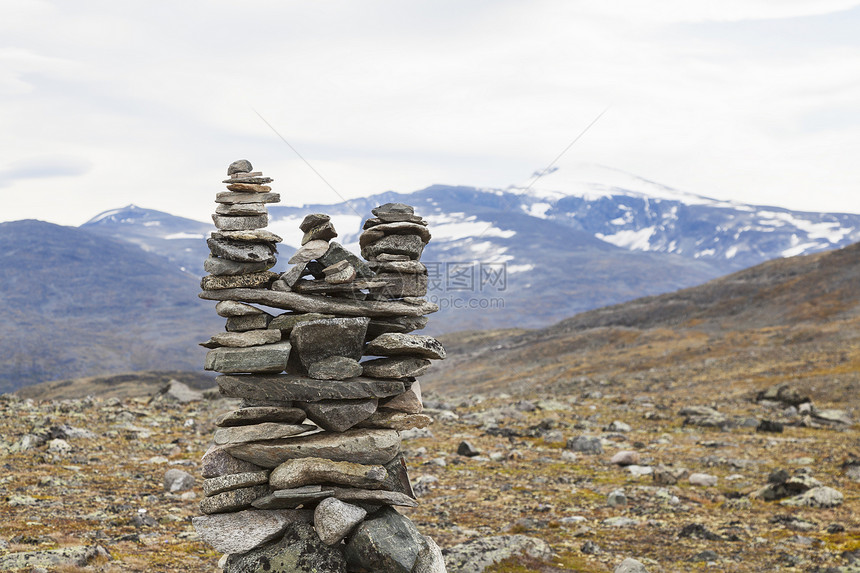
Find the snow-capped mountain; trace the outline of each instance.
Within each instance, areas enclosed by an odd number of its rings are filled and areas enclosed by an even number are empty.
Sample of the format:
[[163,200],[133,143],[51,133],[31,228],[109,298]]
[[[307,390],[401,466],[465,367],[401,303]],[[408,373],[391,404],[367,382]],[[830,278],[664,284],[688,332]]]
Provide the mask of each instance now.
[[[433,237],[422,258],[431,274],[429,297],[441,305],[443,319],[431,321],[435,331],[516,326],[533,327],[545,325],[580,311],[690,286],[770,259],[837,248],[860,240],[860,215],[800,212],[712,199],[676,190],[626,173],[590,165],[566,173],[557,169],[522,185],[499,189],[436,185],[408,194],[390,192],[336,204],[293,207],[269,204],[270,230],[284,237],[276,270],[286,270],[286,260],[300,244],[299,224],[308,212],[323,212],[331,215],[342,245],[357,252],[361,226],[373,207],[388,202],[409,202],[429,223]],[[83,228],[137,243],[148,251],[165,255],[191,275],[200,275],[207,250],[203,239],[214,226],[132,206],[102,214],[85,224]]]

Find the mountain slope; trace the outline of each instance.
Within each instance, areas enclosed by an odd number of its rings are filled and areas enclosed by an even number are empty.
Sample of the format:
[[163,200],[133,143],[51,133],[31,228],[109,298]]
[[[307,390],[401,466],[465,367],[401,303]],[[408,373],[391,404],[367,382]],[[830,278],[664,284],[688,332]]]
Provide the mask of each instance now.
[[0,321],[3,325],[0,335],[0,393],[41,381],[117,372],[159,369],[200,369],[204,352],[195,345],[221,326],[221,320],[212,312],[211,305],[197,299],[198,286],[196,280],[162,257],[145,252],[136,246],[81,230],[32,220],[0,223]]

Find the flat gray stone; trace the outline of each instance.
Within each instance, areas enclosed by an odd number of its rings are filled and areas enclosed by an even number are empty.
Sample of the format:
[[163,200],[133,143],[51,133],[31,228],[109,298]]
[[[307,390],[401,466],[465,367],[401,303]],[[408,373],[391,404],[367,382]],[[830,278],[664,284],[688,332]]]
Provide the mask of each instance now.
[[396,202],[390,202],[379,206],[371,210],[372,214],[378,217],[385,215],[399,214],[408,215],[414,215],[414,208],[407,204]]
[[360,363],[354,359],[341,356],[332,356],[316,362],[315,362],[308,367],[308,373],[309,377],[320,380],[343,380],[356,377],[362,375],[363,369]]
[[223,427],[243,426],[265,422],[275,422],[289,424],[299,424],[305,420],[306,416],[302,409],[290,407],[260,406],[242,408],[224,415],[216,422],[216,426]]
[[274,469],[270,476],[270,484],[273,488],[282,489],[290,489],[320,483],[328,483],[351,487],[370,489],[382,488],[388,474],[385,467],[381,465],[367,465],[344,461],[335,461],[323,458],[298,458],[285,461]]
[[322,256],[329,249],[329,242],[322,240],[313,240],[303,245],[288,261],[289,264],[299,265],[303,265]]
[[192,389],[188,385],[172,379],[168,383],[166,387],[162,389],[161,396],[167,400],[184,404],[193,402],[202,401],[204,397],[202,392]]
[[307,369],[313,364],[333,356],[343,356],[357,361],[361,358],[364,345],[365,335],[370,319],[365,317],[354,318],[334,318],[300,322],[294,326],[290,334],[290,342],[297,353],[303,367]]
[[517,534],[488,537],[480,537],[446,549],[445,560],[447,566],[451,571],[462,572],[480,572],[506,559],[516,556],[524,556],[540,560],[550,560],[553,554],[548,544],[540,539]]
[[253,183],[235,181],[231,181],[226,187],[228,191],[238,192],[261,193],[271,192],[272,188],[268,185]]
[[227,332],[214,335],[206,342],[200,344],[206,348],[229,347],[242,348],[275,343],[281,341],[281,335],[280,331],[267,329],[260,329],[242,332]]
[[389,273],[412,274],[427,274],[427,269],[425,265],[419,261],[377,261],[367,262],[370,269],[377,273]]
[[233,216],[253,216],[267,214],[267,210],[264,203],[245,203],[241,204],[219,204],[216,208],[216,215]]
[[266,329],[273,317],[267,313],[258,314],[242,316],[234,316],[228,317],[226,324],[226,330],[230,332],[242,332],[259,329]]
[[262,310],[250,305],[234,301],[221,301],[217,303],[215,308],[218,315],[225,318],[239,316],[248,316],[265,314]]
[[400,431],[426,427],[433,423],[433,417],[423,414],[412,414],[403,412],[386,410],[378,410],[374,414],[361,422],[356,426],[369,428],[392,429]]
[[322,224],[329,222],[332,219],[329,215],[321,213],[307,214],[298,228],[304,233],[305,233]]
[[237,160],[233,162],[228,166],[227,173],[228,176],[239,173],[248,173],[253,171],[252,163],[245,159]]
[[343,502],[335,498],[331,497],[321,501],[314,510],[314,527],[321,540],[327,545],[335,545],[341,541],[368,515],[365,509]]
[[217,429],[214,435],[214,441],[216,445],[236,444],[253,441],[281,439],[306,433],[317,429],[315,425],[303,424],[285,424],[273,422],[264,422],[252,425],[225,427]]
[[594,455],[603,453],[603,448],[600,438],[580,435],[572,438],[567,441],[565,448],[566,449],[573,451]]
[[331,222],[324,222],[310,229],[304,233],[302,240],[302,245],[314,240],[321,240],[328,241],[338,236],[336,230]]
[[384,272],[376,274],[374,281],[379,282],[383,282],[384,286],[369,289],[373,293],[392,298],[413,297],[422,297],[427,294],[429,281],[427,274],[403,274]]
[[404,493],[379,489],[370,490],[366,489],[348,488],[343,488],[333,487],[331,495],[343,501],[347,501],[383,505],[392,505],[408,507],[417,507],[417,501]]
[[797,507],[828,508],[836,507],[842,504],[844,500],[843,494],[836,489],[825,486],[821,486],[810,489],[800,495],[781,500],[781,505]]
[[266,544],[243,554],[232,554],[227,560],[224,572],[229,573],[274,573],[278,572],[301,573],[347,573],[346,563],[341,548],[326,546],[319,538],[310,524],[290,524],[280,540]]
[[248,230],[264,228],[268,225],[268,215],[244,216],[226,216],[213,214],[212,218],[215,225],[219,230],[225,230],[229,231],[236,230]]
[[410,316],[417,317],[438,311],[438,305],[423,300],[411,302],[403,301],[372,301],[309,295],[292,292],[282,292],[259,289],[223,289],[225,290],[203,291],[197,295],[204,300],[235,300],[243,302],[261,304],[275,308],[300,312],[314,312],[350,316],[365,316],[373,318]]
[[297,488],[276,490],[265,496],[260,498],[253,502],[253,506],[262,509],[283,509],[294,508],[317,501],[325,498],[331,496],[332,492],[329,488],[318,485],[309,485]]
[[382,254],[406,255],[411,260],[419,260],[421,256],[425,244],[419,235],[388,235],[362,248],[361,253],[362,257],[368,260],[373,260]]
[[268,483],[269,470],[261,470],[261,471],[232,474],[208,479],[204,480],[203,485],[204,495],[209,496],[240,488],[249,487]]
[[216,239],[211,237],[207,240],[207,244],[213,256],[240,262],[264,262],[276,260],[274,246],[267,243],[255,243],[240,241],[234,241],[226,239]]
[[364,279],[372,279],[374,274],[365,261],[362,260],[357,256],[346,249],[338,243],[332,241],[324,254],[316,259],[324,267],[328,267],[342,261],[346,261],[355,269],[357,278]]
[[400,450],[400,436],[396,431],[377,429],[351,429],[341,433],[332,433],[326,432],[286,439],[228,445],[223,447],[233,456],[266,468],[274,468],[289,459],[312,457],[324,458],[336,461],[350,461],[363,464],[385,464],[396,456]]
[[418,235],[425,244],[432,238],[427,226],[407,221],[399,221],[401,222],[383,223],[373,226],[363,232],[359,238],[360,247],[363,247],[388,235]]
[[265,271],[255,273],[236,275],[226,275],[220,276],[212,275],[208,275],[202,278],[200,284],[201,289],[206,290],[212,290],[242,288],[266,288],[279,277],[275,272]]
[[280,195],[277,193],[247,193],[225,192],[221,192],[216,194],[215,202],[220,203],[230,204],[249,203],[275,203],[280,202]]
[[614,573],[648,573],[644,565],[639,561],[632,558],[626,558],[614,569]]
[[164,476],[163,483],[164,491],[172,493],[187,491],[194,487],[196,480],[191,474],[177,468],[171,468],[166,471]]
[[245,553],[281,535],[292,522],[310,523],[313,515],[310,510],[253,510],[192,517],[192,523],[197,533],[205,543],[222,553],[231,554]]
[[369,571],[391,573],[411,573],[422,545],[422,537],[413,523],[390,507],[384,507],[357,526],[344,551],[349,568]]
[[419,376],[425,372],[430,367],[431,363],[429,359],[406,357],[394,357],[392,358],[382,358],[366,361],[361,363],[363,370],[363,375],[372,378],[390,378],[399,379]]
[[253,501],[268,494],[269,489],[267,485],[259,485],[250,487],[237,489],[224,492],[203,498],[200,502],[200,509],[203,514],[210,514],[231,512],[250,508]]
[[316,279],[312,280],[300,279],[302,280],[296,280],[292,286],[292,290],[298,293],[305,294],[337,294],[346,293],[356,295],[364,295],[360,291],[368,289],[373,290],[377,290],[385,286],[385,282],[373,280],[363,280],[365,279],[344,281],[336,283],[325,279],[321,280]]
[[415,381],[411,385],[403,394],[385,400],[381,406],[387,409],[410,414],[420,414],[423,410],[421,387],[419,382]]
[[311,402],[323,400],[345,399],[384,398],[401,394],[405,391],[403,382],[396,380],[384,380],[359,377],[341,381],[322,381],[292,374],[282,374],[275,376],[220,376],[216,378],[222,395],[228,397],[267,401],[296,401]]
[[265,243],[272,244],[282,242],[282,238],[274,233],[264,229],[256,229],[252,230],[226,231],[217,231],[212,233],[211,237],[215,239],[225,239],[233,241],[240,241],[256,243]]
[[233,348],[221,347],[210,350],[207,354],[204,369],[224,373],[278,373],[286,369],[291,347],[290,342],[279,342],[279,343],[247,348]]
[[278,329],[284,334],[288,335],[296,325],[302,322],[312,321],[322,319],[336,318],[332,314],[309,313],[285,313],[275,317],[270,323],[268,328],[273,329]]
[[201,474],[203,478],[213,478],[225,475],[259,471],[263,469],[259,466],[234,457],[221,448],[216,446],[211,446],[203,456],[201,460]]
[[92,546],[73,546],[56,549],[42,550],[11,553],[0,556],[0,570],[4,571],[19,570],[34,571],[38,568],[73,567],[85,567],[98,557],[105,557],[110,559],[110,555],[101,545]]
[[389,333],[381,335],[369,342],[365,350],[365,355],[388,356],[405,356],[433,359],[445,359],[446,353],[440,342],[433,337],[409,334]]
[[335,432],[343,432],[371,416],[376,410],[378,402],[376,398],[355,400],[326,400],[303,403],[299,405],[306,413],[308,418],[324,429]]
[[368,326],[367,339],[371,340],[382,334],[389,333],[406,333],[422,329],[427,326],[428,320],[427,316],[410,317],[393,317],[389,318],[372,320]]
[[213,256],[209,256],[204,262],[203,268],[206,272],[216,276],[249,274],[268,270],[276,264],[277,259],[272,257],[265,261],[249,262],[240,262]]

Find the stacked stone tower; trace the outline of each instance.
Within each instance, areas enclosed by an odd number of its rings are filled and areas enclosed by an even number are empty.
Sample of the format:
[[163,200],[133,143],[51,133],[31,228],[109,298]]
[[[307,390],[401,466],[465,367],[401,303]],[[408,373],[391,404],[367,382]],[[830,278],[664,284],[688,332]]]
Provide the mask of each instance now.
[[[398,431],[426,426],[433,420],[423,414],[418,376],[428,368],[432,359],[444,359],[445,349],[432,337],[409,334],[427,325],[426,315],[438,309],[426,301],[427,272],[419,257],[430,237],[427,225],[407,204],[387,204],[374,209],[360,238],[362,260],[335,241],[337,233],[327,214],[310,214],[302,221],[303,244],[288,262],[293,266],[279,275],[272,272],[279,237],[263,229],[268,223],[265,205],[280,199],[246,160],[229,166],[228,193],[217,194],[216,232],[212,233],[201,298],[218,301],[216,311],[227,319],[226,331],[207,340],[206,369],[221,373],[217,380],[222,395],[243,400],[240,408],[220,418],[213,445],[203,458],[204,497],[194,524],[204,541],[225,554],[224,567],[226,572],[314,572],[437,573],[446,571],[440,550],[431,539],[420,534],[412,522],[393,508],[416,506]],[[257,305],[288,311],[276,316]]]

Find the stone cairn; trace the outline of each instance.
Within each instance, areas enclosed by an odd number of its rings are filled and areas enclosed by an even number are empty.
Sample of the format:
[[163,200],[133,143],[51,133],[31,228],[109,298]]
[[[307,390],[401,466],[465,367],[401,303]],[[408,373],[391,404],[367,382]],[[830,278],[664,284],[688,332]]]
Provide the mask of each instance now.
[[[205,261],[201,298],[217,301],[217,313],[227,319],[226,330],[202,344],[209,349],[204,368],[221,373],[217,380],[222,395],[242,400],[239,408],[219,418],[213,444],[202,459],[205,497],[193,525],[204,541],[225,555],[221,562],[226,572],[318,572],[433,573],[446,572],[440,549],[393,506],[417,506],[401,448],[400,431],[427,426],[433,419],[422,413],[421,390],[415,377],[427,370],[431,359],[443,359],[446,353],[437,339],[407,333],[423,328],[436,306],[426,302],[427,272],[419,257],[430,236],[426,222],[404,204],[386,204],[373,210],[360,238],[362,260],[331,239],[338,236],[327,214],[310,214],[299,227],[304,233],[301,247],[289,261],[292,267],[280,275],[269,270],[275,265],[278,236],[264,229],[268,223],[266,204],[280,200],[267,184],[271,182],[243,159],[228,166],[227,192],[217,194],[216,230],[207,241],[212,255]],[[254,304],[288,311],[275,317]]]

